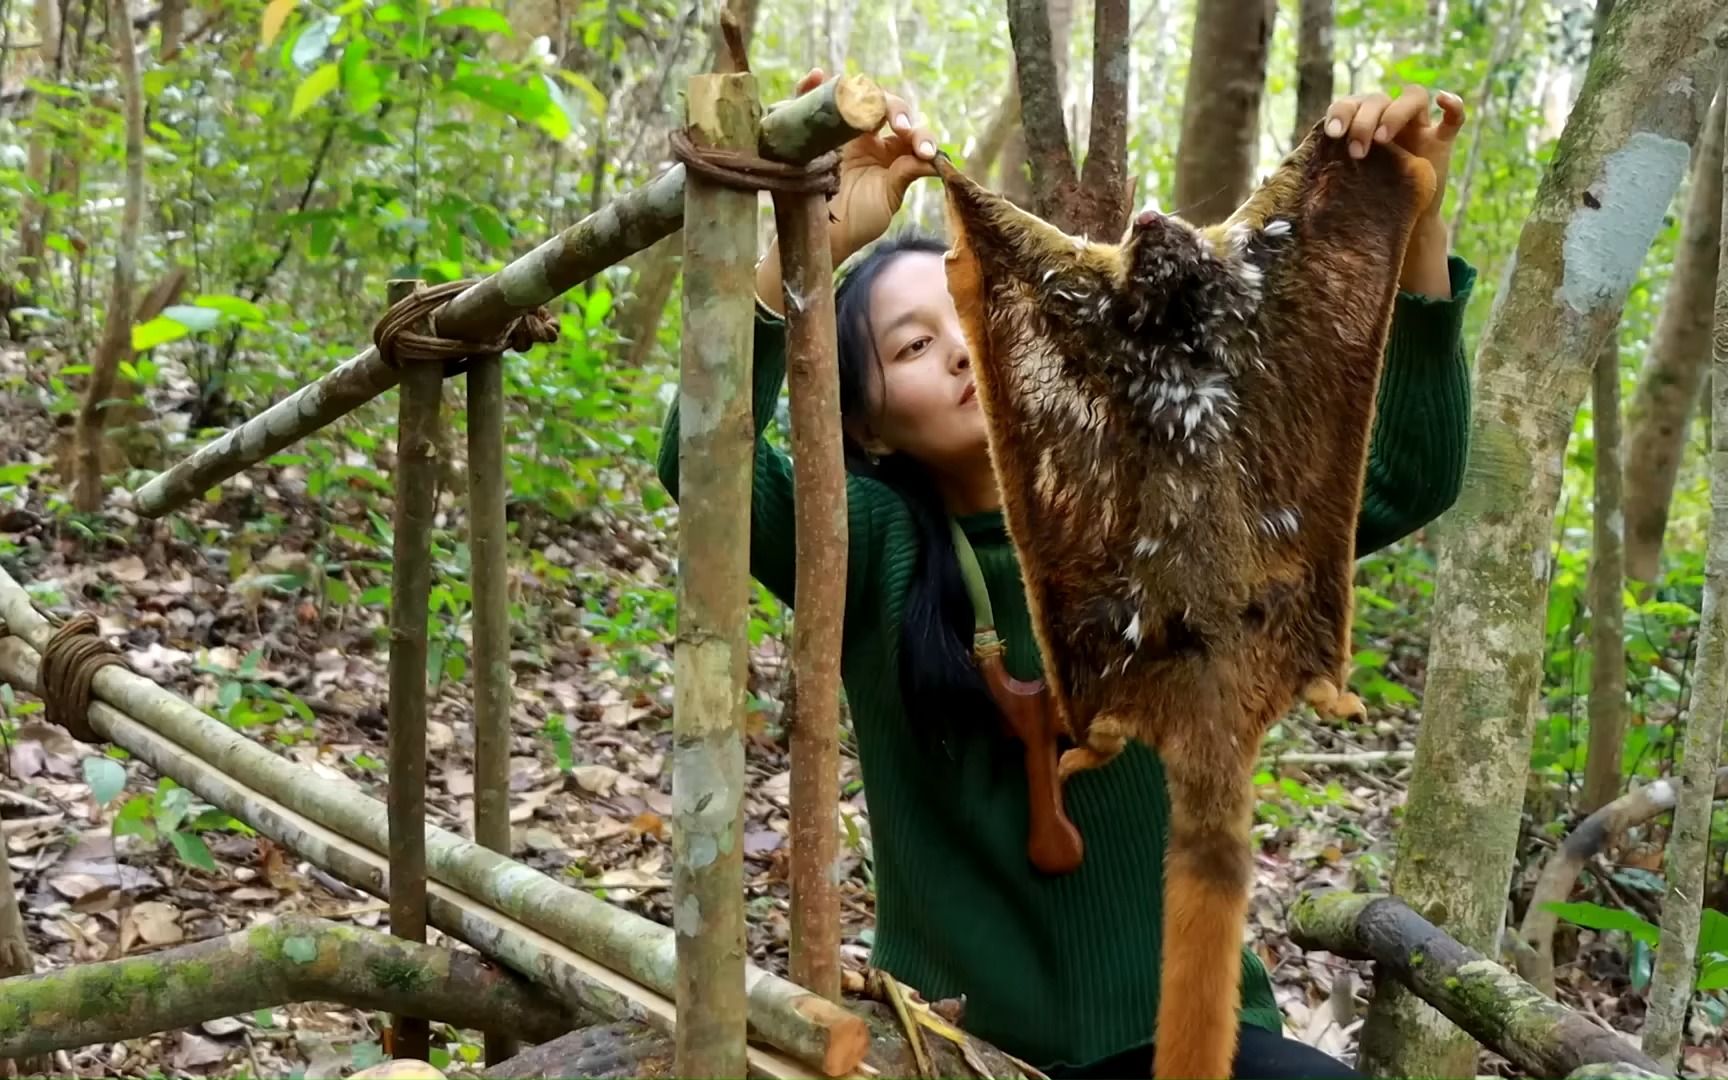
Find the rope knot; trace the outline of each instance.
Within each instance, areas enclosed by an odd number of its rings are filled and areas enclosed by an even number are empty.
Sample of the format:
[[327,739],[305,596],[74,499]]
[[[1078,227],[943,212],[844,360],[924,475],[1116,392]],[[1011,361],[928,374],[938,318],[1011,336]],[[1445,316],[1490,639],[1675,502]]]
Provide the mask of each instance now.
[[421,288],[391,306],[373,327],[373,342],[384,362],[397,369],[404,362],[437,362],[443,365],[445,378],[463,373],[474,359],[496,357],[506,351],[525,352],[536,344],[557,341],[559,324],[544,306],[520,313],[489,341],[467,341],[442,337],[412,329],[425,321],[430,326],[430,316],[449,300],[475,284],[478,279],[464,279]]
[[95,744],[103,741],[90,725],[88,715],[93,678],[100,669],[109,665],[128,666],[119,651],[99,636],[98,621],[94,615],[85,612],[75,615],[53,633],[42,653],[38,682],[48,722],[61,727],[81,742]]
[[766,159],[752,153],[699,146],[682,130],[674,130],[669,137],[671,152],[688,170],[716,183],[737,189],[752,191],[759,190],[799,193],[820,193],[831,197],[839,191],[839,153],[831,152],[821,155],[802,165],[787,164]]

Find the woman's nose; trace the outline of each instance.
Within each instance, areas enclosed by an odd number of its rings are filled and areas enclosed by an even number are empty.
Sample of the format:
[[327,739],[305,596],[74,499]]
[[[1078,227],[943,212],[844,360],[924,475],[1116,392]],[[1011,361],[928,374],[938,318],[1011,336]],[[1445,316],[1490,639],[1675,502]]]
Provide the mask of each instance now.
[[954,347],[951,354],[951,369],[956,373],[967,370],[970,366],[969,350],[962,344]]

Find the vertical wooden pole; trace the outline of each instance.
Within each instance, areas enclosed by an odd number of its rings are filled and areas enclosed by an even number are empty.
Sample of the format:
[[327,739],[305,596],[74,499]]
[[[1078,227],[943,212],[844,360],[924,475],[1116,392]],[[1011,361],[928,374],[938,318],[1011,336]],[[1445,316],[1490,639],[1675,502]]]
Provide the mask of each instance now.
[[[495,356],[475,359],[467,372],[470,542],[474,618],[473,631],[475,702],[475,839],[478,844],[507,856],[510,852],[508,765],[511,737],[510,629],[508,620],[505,449],[503,417],[503,360]],[[495,1031],[484,1036],[487,1064],[495,1064],[514,1055],[519,1047],[515,1039]]]
[[[747,667],[748,543],[753,440],[751,386],[756,194],[711,183],[692,169],[686,179],[680,445],[680,509],[673,764],[673,920],[677,956],[675,1068],[677,1076],[740,1077],[745,1074],[746,999],[742,869],[743,726]],[[686,100],[688,133],[696,147],[755,152],[761,111],[754,77],[748,74],[692,76]]]
[[832,1000],[840,1000],[840,927],[837,883],[840,655],[847,561],[847,516],[840,422],[835,320],[827,204],[822,194],[781,194],[775,198],[789,326],[788,365],[795,489],[796,572],[789,729],[791,748],[791,980]]
[[[426,717],[430,567],[430,536],[437,485],[436,438],[441,400],[442,369],[434,363],[409,361],[404,364],[398,395],[398,435],[390,623],[388,807],[390,842],[389,900],[391,932],[415,942],[425,942],[427,919],[425,839]],[[429,1049],[429,1027],[426,1019],[397,1016],[391,1054],[397,1058],[427,1059]],[[413,293],[418,281],[399,279],[388,283],[391,303]]]

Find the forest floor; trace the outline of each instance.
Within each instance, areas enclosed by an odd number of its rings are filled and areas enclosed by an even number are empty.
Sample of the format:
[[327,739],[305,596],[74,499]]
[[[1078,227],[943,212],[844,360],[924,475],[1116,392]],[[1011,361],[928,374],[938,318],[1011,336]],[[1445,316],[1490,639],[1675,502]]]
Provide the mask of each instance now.
[[[251,738],[310,769],[343,774],[381,797],[386,746],[386,604],[365,592],[382,584],[378,521],[389,523],[387,499],[312,497],[297,466],[259,467],[223,487],[222,497],[156,522],[113,508],[96,522],[51,512],[45,500],[61,431],[29,395],[0,400],[0,465],[44,465],[27,504],[0,507],[0,559],[50,613],[93,612],[136,670],[242,728]],[[662,922],[669,922],[670,650],[666,635],[619,610],[672,584],[673,542],[657,518],[633,509],[607,509],[571,522],[533,521],[535,559],[513,564],[510,585],[525,614],[516,628],[512,816],[517,859]],[[143,954],[293,912],[384,928],[386,907],[242,829],[204,831],[208,866],[194,866],[166,833],[138,835],[140,820],[173,829],[187,807],[140,762],[128,762],[126,791],[103,804],[87,782],[84,760],[100,752],[43,723],[29,700],[0,698],[11,732],[0,799],[8,852],[39,969]],[[1339,765],[1278,765],[1263,797],[1251,937],[1272,974],[1291,1035],[1338,1055],[1352,1054],[1366,999],[1365,966],[1302,952],[1286,938],[1284,910],[1302,888],[1324,884],[1382,889],[1409,764],[1396,758]],[[312,1003],[213,1020],[199,1028],[55,1055],[55,1076],[335,1076],[378,1060],[381,1017]],[[753,650],[745,848],[751,954],[758,965],[786,969],[788,760],[777,705],[785,680],[784,649],[772,633]],[[473,738],[466,680],[442,678],[430,693],[428,815],[447,829],[470,834]],[[845,963],[863,969],[872,921],[868,817],[849,745],[843,774]],[[1412,749],[1417,713],[1376,707],[1368,725],[1347,730],[1295,714],[1279,731],[1279,751],[1348,754]],[[1624,962],[1594,949],[1562,977],[1566,998],[1627,1029],[1637,1025],[1621,1006]],[[1419,694],[1421,640],[1375,643],[1399,661],[1386,670]],[[434,1030],[452,1072],[479,1058],[478,1033]],[[316,586],[321,571],[342,564],[352,590],[342,605]],[[439,525],[461,537],[460,502],[444,494]],[[20,376],[22,352],[0,348],[0,385]],[[1693,1075],[1722,1068],[1721,1054],[1698,1052]],[[1485,1071],[1506,1066],[1485,1055]]]

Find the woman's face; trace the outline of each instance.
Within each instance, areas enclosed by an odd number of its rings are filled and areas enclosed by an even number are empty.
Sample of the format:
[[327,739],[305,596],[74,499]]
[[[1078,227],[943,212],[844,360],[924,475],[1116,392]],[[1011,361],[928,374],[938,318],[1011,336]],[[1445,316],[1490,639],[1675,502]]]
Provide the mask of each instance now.
[[959,476],[989,465],[985,420],[977,398],[967,344],[954,303],[948,293],[942,256],[933,253],[909,252],[898,256],[875,278],[870,299],[870,330],[879,364],[871,380],[875,408],[864,444],[873,454],[906,453],[938,472]]

